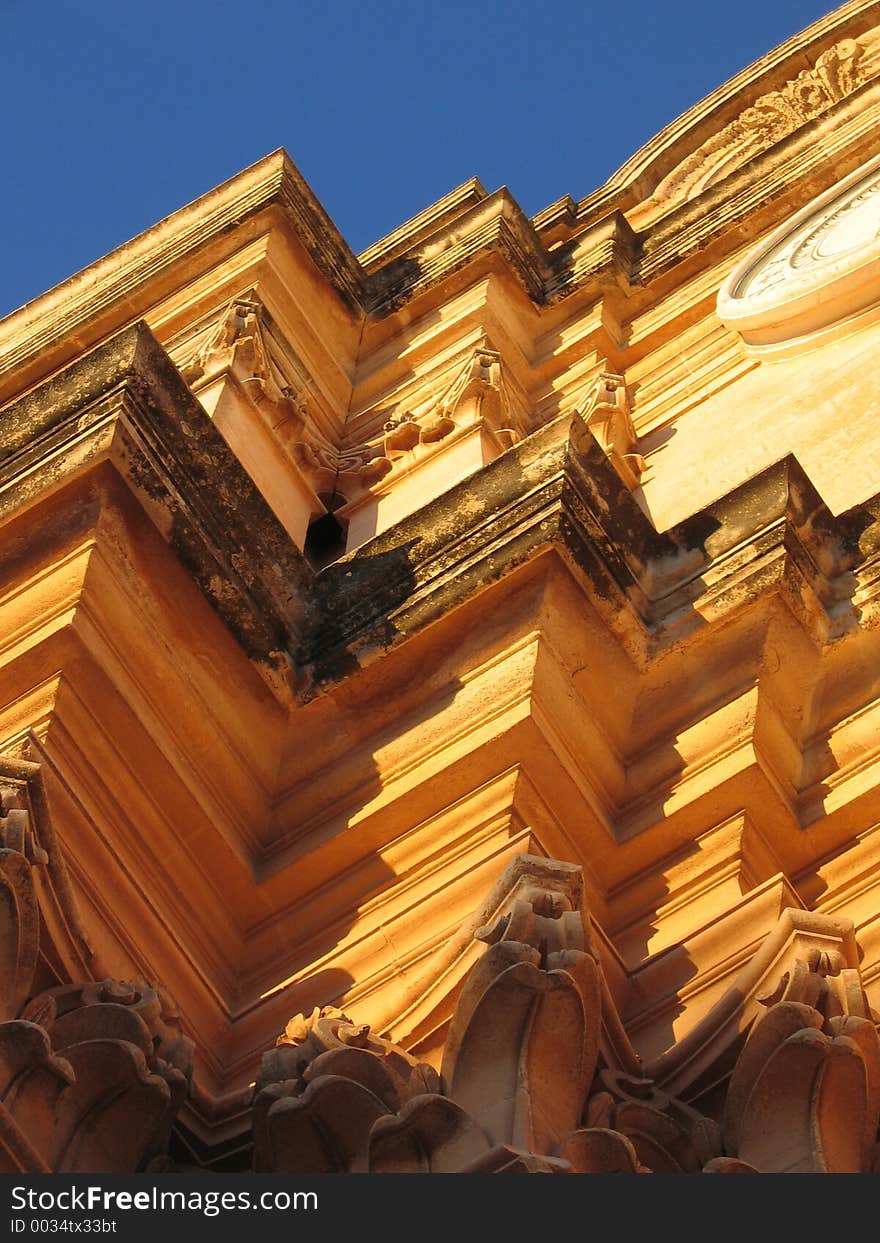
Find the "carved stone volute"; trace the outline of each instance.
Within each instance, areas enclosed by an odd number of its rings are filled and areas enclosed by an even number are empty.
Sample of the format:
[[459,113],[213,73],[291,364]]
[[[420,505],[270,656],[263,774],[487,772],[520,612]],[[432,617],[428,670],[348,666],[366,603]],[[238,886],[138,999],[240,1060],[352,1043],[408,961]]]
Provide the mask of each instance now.
[[[167,1146],[172,1121],[186,1094],[192,1067],[193,1043],[183,1033],[177,1007],[165,994],[142,981],[122,982],[110,979],[63,984],[32,994],[42,935],[39,895],[64,908],[75,935],[80,929],[71,894],[63,889],[60,898],[54,885],[67,880],[62,864],[39,843],[55,841],[49,822],[35,823],[29,788],[46,817],[45,797],[37,789],[38,765],[17,761],[3,761],[15,779],[0,787],[0,1117],[0,1170],[7,1172],[93,1171],[128,1172],[140,1169]],[[38,891],[33,874],[44,869],[50,875]],[[71,958],[81,953],[84,943],[79,939]]]

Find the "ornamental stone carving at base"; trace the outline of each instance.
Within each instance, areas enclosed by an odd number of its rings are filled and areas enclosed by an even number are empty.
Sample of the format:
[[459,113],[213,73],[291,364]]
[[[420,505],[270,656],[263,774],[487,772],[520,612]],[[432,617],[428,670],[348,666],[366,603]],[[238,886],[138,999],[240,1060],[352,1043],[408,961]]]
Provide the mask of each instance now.
[[[332,1005],[293,1018],[263,1060],[251,1103],[254,1167],[258,1172],[416,1172],[623,1173],[862,1172],[872,1168],[880,1111],[880,1040],[853,958],[852,932],[830,917],[793,912],[708,1015],[648,1068],[630,1043],[606,981],[577,867],[535,856],[519,855],[500,882],[501,904],[474,935],[481,951],[460,981],[438,1068]],[[0,1037],[0,1168],[9,1171],[132,1171],[183,1168],[165,1154],[174,1121],[189,1091],[194,1049],[168,996],[142,981],[90,980],[33,988],[40,951],[49,949],[33,874],[51,859],[29,805],[13,807],[7,797],[0,854],[2,982]],[[726,1085],[712,1117],[665,1085],[708,1080]]]
[[[655,1080],[614,1064],[602,1028],[620,1028],[620,1015],[603,1013],[609,1004],[585,911],[573,909],[567,894],[540,887],[545,860],[530,860],[536,883],[527,901],[519,898],[476,938],[488,946],[464,980],[446,1038],[440,1073],[331,1007],[295,1017],[264,1060],[254,1102],[255,1168],[261,1171],[409,1173],[492,1172],[549,1173],[625,1173],[864,1172],[871,1164],[880,1111],[880,1044],[857,971],[846,966],[841,956],[817,951],[796,960],[771,992],[759,998],[767,1013],[754,1023],[730,1076],[721,1122],[671,1095]],[[730,1012],[727,998],[716,1008],[718,1025]]]
[[[0,828],[0,1150],[0,1172],[132,1172],[140,1169],[167,1146],[172,1122],[186,1094],[192,1062],[193,1044],[182,1032],[176,1008],[169,998],[144,983],[107,979],[65,984],[33,993],[33,984],[41,948],[41,919],[34,872],[57,862],[44,847],[30,808],[9,806],[10,795],[4,795]],[[26,791],[22,776],[37,782],[36,765],[4,763],[3,776],[12,778]]]

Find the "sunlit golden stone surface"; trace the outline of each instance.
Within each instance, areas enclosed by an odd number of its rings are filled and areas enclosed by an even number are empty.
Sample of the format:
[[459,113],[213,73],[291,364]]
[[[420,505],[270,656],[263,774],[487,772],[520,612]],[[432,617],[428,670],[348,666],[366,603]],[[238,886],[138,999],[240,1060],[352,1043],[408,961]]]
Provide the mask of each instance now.
[[468,182],[355,257],[284,152],[275,153],[0,323],[0,753],[4,1080],[0,1081],[0,1169],[515,1170],[521,1172],[870,1170],[874,1161],[880,1086],[875,1010],[880,1009],[880,643],[875,585],[880,567],[880,413],[876,388],[880,3],[853,0],[741,73],[661,133],[595,193],[526,218],[509,192]]

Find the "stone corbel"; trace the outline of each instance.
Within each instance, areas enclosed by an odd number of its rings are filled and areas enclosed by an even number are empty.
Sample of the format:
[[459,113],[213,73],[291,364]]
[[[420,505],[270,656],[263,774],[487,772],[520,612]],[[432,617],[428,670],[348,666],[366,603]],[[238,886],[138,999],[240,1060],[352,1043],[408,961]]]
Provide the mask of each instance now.
[[253,292],[232,300],[217,327],[196,355],[180,367],[181,374],[196,394],[223,376],[229,376],[239,384],[275,430],[288,440],[297,435],[305,425],[307,405],[304,395],[290,384],[272,355],[266,332],[266,311],[259,299]]
[[545,1156],[558,1156],[570,1135],[577,1131],[582,1109],[597,1066],[601,1023],[600,967],[592,953],[585,918],[560,891],[544,890],[514,902],[509,912],[476,936],[490,946],[465,979],[448,1034],[442,1060],[442,1077],[449,1097],[479,1121],[493,1145],[504,1145],[518,1151]]
[[[95,966],[94,954],[84,927],[63,855],[55,836],[39,762],[0,754],[0,854],[11,869],[22,865],[14,860],[24,860],[28,867],[27,878],[40,912],[36,926],[41,922],[65,968],[73,975],[91,972]],[[7,928],[0,936],[0,953],[8,945]],[[40,744],[32,737],[30,747],[38,749]]]
[[788,907],[782,914],[777,925],[716,1004],[695,1026],[665,1053],[645,1066],[643,1074],[654,1079],[667,1093],[681,1095],[688,1093],[716,1064],[723,1063],[730,1050],[764,1015],[768,997],[772,999],[780,981],[798,981],[803,973],[799,963],[834,961],[838,975],[842,965],[851,973],[840,978],[851,983],[857,977],[859,952],[851,922],[831,916]]
[[520,440],[520,433],[511,425],[510,406],[504,390],[499,353],[483,342],[475,350],[444,395],[416,413],[401,408],[384,422],[382,437],[374,442],[338,450],[303,435],[292,444],[292,456],[316,492],[323,495],[340,493],[349,502],[366,489],[374,487],[395,469],[427,456],[457,431],[477,424],[500,453]]
[[313,441],[299,440],[291,447],[294,460],[305,475],[315,492],[321,495],[341,493],[348,502],[364,490],[376,484],[392,470],[392,463],[377,446],[365,445],[339,451]]
[[519,431],[512,425],[514,421],[505,388],[500,352],[492,348],[487,338],[479,344],[440,404],[440,416],[452,419],[457,426],[479,422],[502,451],[517,443],[521,437]]
[[734,1068],[728,1088],[724,1119],[725,1150],[758,1173],[866,1173],[871,1164],[880,1114],[880,1048],[875,1017],[868,1007],[857,968],[849,967],[841,952],[813,950],[782,976],[773,992],[760,999],[767,1012],[753,1027]]
[[440,400],[418,414],[405,410],[387,420],[384,426],[383,450],[386,457],[393,462],[409,453],[429,450],[458,430],[478,424],[499,451],[504,451],[520,440],[520,432],[511,425],[513,421],[503,381],[500,354],[484,339],[474,350]]
[[582,416],[595,437],[604,450],[615,470],[629,490],[636,488],[646,467],[645,459],[637,452],[638,439],[631,418],[624,377],[610,372],[603,372],[596,381],[588,397]]

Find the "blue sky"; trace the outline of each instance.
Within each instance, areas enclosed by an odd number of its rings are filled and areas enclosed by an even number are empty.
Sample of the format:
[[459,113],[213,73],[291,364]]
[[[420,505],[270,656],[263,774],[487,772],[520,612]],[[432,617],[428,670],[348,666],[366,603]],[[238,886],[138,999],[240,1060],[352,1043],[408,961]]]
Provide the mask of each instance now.
[[363,248],[470,176],[478,175],[490,191],[506,183],[530,215],[565,193],[583,198],[667,122],[763,53],[836,7],[825,0],[743,0],[717,7],[707,0],[631,1],[580,0],[554,5],[518,0],[433,0],[304,3],[293,0],[152,0],[148,6],[101,0],[0,0],[0,21],[6,120],[3,134],[5,189],[0,210],[0,315],[37,295],[280,145],[286,147],[355,251]]

